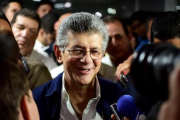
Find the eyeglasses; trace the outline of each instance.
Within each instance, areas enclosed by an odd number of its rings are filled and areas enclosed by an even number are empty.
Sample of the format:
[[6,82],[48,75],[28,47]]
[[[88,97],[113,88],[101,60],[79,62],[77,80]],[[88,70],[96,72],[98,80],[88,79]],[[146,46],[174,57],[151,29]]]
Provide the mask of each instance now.
[[80,59],[84,57],[86,52],[90,52],[90,55],[93,60],[101,59],[104,55],[104,52],[101,50],[94,50],[86,51],[83,49],[71,49],[66,51],[70,52],[69,53],[71,57],[78,59]]

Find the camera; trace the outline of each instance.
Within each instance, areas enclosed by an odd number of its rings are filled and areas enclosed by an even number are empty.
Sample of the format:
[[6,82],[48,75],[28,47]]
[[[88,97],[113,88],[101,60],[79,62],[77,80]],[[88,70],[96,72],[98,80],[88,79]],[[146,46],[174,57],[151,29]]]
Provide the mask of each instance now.
[[143,96],[151,98],[158,100],[166,100],[168,97],[168,81],[169,77],[175,66],[177,66],[180,60],[180,49],[171,44],[165,43],[157,43],[155,44],[150,44],[142,47],[139,51],[134,54],[130,70],[130,76],[132,80],[134,86],[139,93]]
[[122,72],[119,77],[119,80],[117,80],[118,85],[119,83],[124,89],[126,87],[128,80],[126,76],[125,76],[123,72]]

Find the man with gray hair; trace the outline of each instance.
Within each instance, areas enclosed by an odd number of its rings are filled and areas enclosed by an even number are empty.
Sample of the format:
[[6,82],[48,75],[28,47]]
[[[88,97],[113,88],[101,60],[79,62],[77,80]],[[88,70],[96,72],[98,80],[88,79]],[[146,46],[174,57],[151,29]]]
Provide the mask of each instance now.
[[101,60],[104,55],[108,42],[108,34],[107,29],[103,21],[98,17],[89,13],[80,12],[82,13],[75,13],[66,18],[61,24],[58,31],[57,36],[57,41],[54,47],[54,49],[58,62],[63,62],[64,68],[64,72],[60,74],[53,80],[37,88],[33,91],[33,95],[38,107],[40,115],[40,120],[103,120],[109,120],[112,113],[110,109],[110,105],[116,102],[124,93],[124,91],[121,86],[108,80],[103,79],[96,76],[99,70],[101,65]]

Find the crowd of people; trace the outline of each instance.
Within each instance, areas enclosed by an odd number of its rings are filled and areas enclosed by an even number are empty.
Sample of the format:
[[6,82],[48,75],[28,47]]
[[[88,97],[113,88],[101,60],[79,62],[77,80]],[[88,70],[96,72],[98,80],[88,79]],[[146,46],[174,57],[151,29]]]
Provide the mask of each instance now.
[[[66,13],[59,16],[54,12],[54,6],[52,2],[48,0],[44,0],[37,2],[35,10],[23,7],[22,1],[18,0],[5,0],[0,3],[0,72],[1,76],[0,83],[0,118],[3,120],[111,120],[116,120],[116,116],[110,106],[115,103],[124,95],[130,95],[134,97],[138,108],[145,113],[146,117],[141,118],[137,114],[136,119],[119,113],[117,114],[124,120],[179,120],[180,105],[180,76],[180,65],[178,61],[171,61],[167,59],[158,59],[152,60],[156,53],[161,53],[157,47],[159,45],[168,44],[164,50],[177,49],[179,52],[180,44],[180,14],[174,11],[162,12],[139,11],[135,12],[128,18],[122,18],[121,15],[108,15],[101,18],[85,11],[74,13]],[[155,75],[158,76],[156,73],[165,74],[167,81],[163,86],[158,86],[161,80],[154,83],[146,85],[146,81],[151,82],[146,76],[141,79],[141,75],[150,69],[156,71]],[[155,97],[156,88],[168,88],[164,91],[159,90],[158,93],[167,96],[166,98]],[[160,64],[167,72],[158,72]],[[170,62],[174,62],[175,66],[168,66]],[[166,55],[162,53],[160,58]],[[125,81],[121,80],[123,75]],[[173,57],[171,53],[169,58]],[[151,65],[156,68],[152,69]],[[136,59],[140,60],[137,63]],[[142,73],[137,72],[142,71]]]

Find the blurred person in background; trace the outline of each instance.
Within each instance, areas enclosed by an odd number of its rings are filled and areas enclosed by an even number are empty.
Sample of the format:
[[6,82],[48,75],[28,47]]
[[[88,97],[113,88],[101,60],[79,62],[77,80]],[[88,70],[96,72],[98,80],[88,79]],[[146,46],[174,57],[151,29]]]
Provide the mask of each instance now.
[[[153,12],[150,11],[146,13],[148,14],[148,15],[145,23],[146,27],[147,34],[146,32],[147,37],[148,41],[149,39],[148,43],[151,43],[149,42],[151,39],[151,28],[153,20],[158,14],[161,14],[161,12],[155,12],[157,13]],[[130,68],[129,70],[132,58],[133,55],[130,55],[132,56],[128,56],[130,57],[122,63],[118,65],[116,72],[115,76],[116,74],[116,76],[120,76],[120,74],[124,71],[125,74],[128,74],[130,70]],[[136,46],[136,42],[134,44],[134,49]],[[140,49],[143,45],[137,49],[134,50],[136,50]],[[136,41],[135,39],[133,40]]]
[[53,10],[54,8],[54,4],[49,0],[41,0],[41,1],[36,3],[36,11],[40,18],[41,18],[46,14]]
[[130,24],[130,28],[132,33],[135,38],[134,45],[135,43],[135,51],[137,51],[143,46],[149,43],[149,41],[147,37],[147,33],[146,20],[149,14],[149,12],[141,11],[137,11],[133,13],[132,14],[129,19],[130,23],[128,24]]
[[35,50],[46,57],[47,57],[51,58],[54,63],[57,61],[55,60],[52,53],[48,51],[50,50],[48,49],[51,49],[51,45],[55,40],[56,30],[55,32],[54,25],[55,23],[58,19],[57,15],[53,12],[50,12],[48,13],[41,18],[41,27],[38,33],[38,36],[35,42],[34,48],[33,49]]
[[42,63],[36,60],[31,59],[27,58],[24,58],[21,54],[20,56],[20,51],[17,43],[12,32],[12,30],[9,22],[5,15],[1,10],[0,13],[0,44],[1,42],[0,52],[4,58],[13,62],[18,65],[19,68],[26,74],[29,81],[30,88],[33,89],[52,79],[50,74],[46,66]]
[[6,16],[9,21],[10,23],[15,13],[22,9],[22,2],[19,0],[3,0],[3,1],[0,6],[0,9],[4,12]]
[[[151,29],[151,43],[168,43],[173,45],[177,47],[178,48],[180,48],[180,25],[179,27],[180,21],[180,16],[177,12],[171,11],[167,12],[163,12],[158,14],[153,20],[152,26]],[[170,97],[168,101],[167,100],[167,104],[165,103],[163,107],[161,108],[161,106],[163,102],[164,102],[162,98],[161,100],[157,99],[159,101],[153,101],[156,100],[155,98],[146,99],[149,101],[145,101],[144,97],[140,96],[137,100],[138,105],[143,109],[147,111],[148,109],[148,115],[146,120],[157,120],[158,118],[159,108],[160,108],[162,109],[162,113],[159,115],[161,119],[164,117],[165,119],[165,116],[160,116],[163,114],[165,115],[163,112],[167,112],[167,108],[171,107],[169,106],[168,105],[174,101],[175,101],[172,97],[171,95],[173,94],[171,90],[170,92]],[[170,117],[174,118],[178,117],[176,113],[178,111],[180,111],[175,107],[174,106],[170,109],[174,110],[176,116],[172,117],[172,116],[166,117],[170,119]],[[176,82],[177,78],[178,80],[177,76],[174,78]],[[170,80],[170,85],[175,83],[171,83],[172,80]],[[146,105],[151,105],[147,107]],[[177,93],[173,93],[176,94],[177,96]],[[179,70],[175,71],[178,72],[178,71]],[[175,74],[178,75],[178,73]],[[152,90],[148,91],[151,92],[151,91]],[[179,105],[179,103],[176,104]],[[156,69],[159,70],[161,69]],[[154,89],[156,90],[155,87]],[[152,94],[154,94],[153,92]],[[163,92],[162,94],[164,94]],[[172,115],[172,112],[171,113]]]
[[115,68],[121,63],[125,61],[133,52],[133,50],[131,46],[131,35],[130,37],[129,32],[126,24],[122,19],[117,16],[116,16],[110,15],[112,16],[107,16],[104,18],[103,19],[104,23],[105,23],[108,30],[109,40],[107,48],[107,50],[106,50],[108,54],[105,55],[105,57],[103,57],[102,62],[103,63]]
[[28,58],[35,59],[45,64],[48,68],[50,70],[55,67],[57,66],[55,62],[51,59],[42,55],[33,49],[38,33],[41,24],[40,19],[38,15],[35,11],[34,11],[26,8],[21,10],[16,13],[15,14],[12,21],[11,22],[13,32],[16,40],[18,44],[20,49],[20,53],[24,56]]
[[28,81],[25,75],[17,68],[16,64],[12,63],[2,56],[0,56],[0,74],[1,78],[0,83],[0,118],[3,120],[39,120],[39,116],[37,107],[32,95],[32,93],[29,87]]

